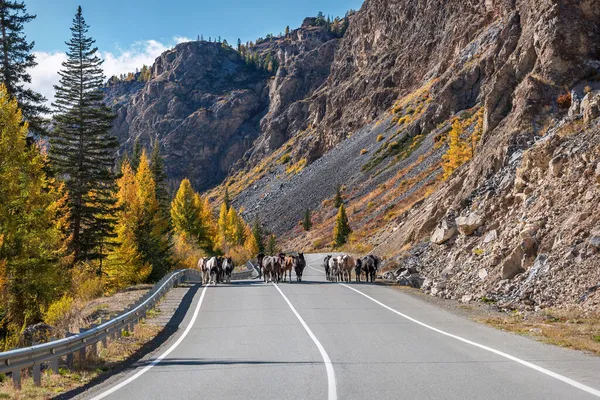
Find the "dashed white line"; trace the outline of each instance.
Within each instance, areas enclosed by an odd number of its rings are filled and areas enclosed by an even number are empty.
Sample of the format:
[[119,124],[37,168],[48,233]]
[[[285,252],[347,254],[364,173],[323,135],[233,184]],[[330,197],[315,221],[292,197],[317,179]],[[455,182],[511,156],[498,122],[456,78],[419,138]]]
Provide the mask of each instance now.
[[128,384],[132,382],[150,370],[150,369],[158,364],[174,350],[185,338],[193,326],[197,318],[207,290],[208,286],[205,286],[201,294],[201,296],[195,309],[192,317],[188,325],[181,336],[177,340],[174,344],[158,357],[152,361],[149,365],[139,371],[127,379],[116,385],[104,392],[92,398],[92,400],[100,400],[114,393]]
[[390,307],[368,295],[348,285],[341,283],[341,285],[361,295],[394,313],[406,319],[433,331],[487,351],[515,362],[558,380],[597,397],[600,397],[600,390],[598,390],[578,382],[572,379],[549,370],[532,363],[495,349],[447,332],[429,325],[417,320]]
[[279,292],[302,325],[306,331],[317,347],[320,353],[325,365],[327,375],[328,385],[328,400],[337,400],[337,394],[335,374],[332,363],[326,351],[312,331],[280,288],[275,284],[273,284]]

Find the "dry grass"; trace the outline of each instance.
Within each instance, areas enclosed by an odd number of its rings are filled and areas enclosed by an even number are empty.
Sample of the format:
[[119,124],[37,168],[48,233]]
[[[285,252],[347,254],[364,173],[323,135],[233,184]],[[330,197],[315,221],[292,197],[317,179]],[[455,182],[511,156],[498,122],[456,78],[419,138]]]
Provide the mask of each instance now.
[[58,375],[52,374],[50,370],[43,371],[42,380],[42,387],[35,386],[32,378],[23,371],[22,389],[18,391],[13,388],[12,383],[9,378],[0,379],[0,399],[12,399],[16,400],[27,399],[48,399],[58,395],[88,384],[97,377],[114,369],[116,365],[126,360],[157,335],[162,327],[142,323],[137,325],[132,333],[125,332],[123,336],[109,343],[107,348],[101,348],[97,356],[92,356],[88,353],[88,357],[82,364],[76,359],[72,370],[61,367]]
[[477,319],[480,321],[500,329],[521,334],[530,335],[543,342],[573,349],[591,352],[600,355],[600,313],[587,313],[577,309],[563,310],[548,309],[534,314],[524,314],[516,313],[504,316],[497,316]]

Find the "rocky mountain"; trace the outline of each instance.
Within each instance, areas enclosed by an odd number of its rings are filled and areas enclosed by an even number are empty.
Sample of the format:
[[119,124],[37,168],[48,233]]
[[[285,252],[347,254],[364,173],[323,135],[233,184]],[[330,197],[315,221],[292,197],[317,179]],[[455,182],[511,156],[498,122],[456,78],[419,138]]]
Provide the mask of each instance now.
[[[107,103],[113,105],[117,116],[113,130],[121,142],[124,150],[130,149],[137,138],[145,146],[152,146],[158,140],[165,156],[167,174],[174,185],[187,176],[200,191],[220,183],[235,163],[242,165],[243,155],[251,149],[256,157],[278,147],[290,137],[288,131],[294,131],[294,110],[288,110],[290,104],[311,94],[327,78],[338,36],[322,26],[316,25],[314,18],[308,18],[301,27],[290,32],[287,38],[279,37],[262,40],[247,51],[259,59],[264,59],[267,54],[277,60],[279,66],[274,77],[265,70],[249,64],[235,49],[221,43],[201,41],[183,43],[161,55],[152,67],[150,80],[144,84],[134,81],[121,82],[109,86],[106,91]],[[254,142],[261,135],[260,143]]]
[[[594,308],[600,304],[599,246],[600,228],[600,142],[600,11],[595,0],[477,0],[473,1],[393,0],[366,0],[361,9],[349,18],[349,27],[342,36],[310,19],[288,36],[258,42],[248,52],[278,60],[272,75],[250,69],[235,51],[212,43],[198,42],[182,44],[159,58],[153,68],[152,79],[133,94],[115,96],[119,118],[115,129],[126,147],[137,136],[149,141],[158,140],[166,151],[169,176],[175,181],[189,175],[200,190],[215,186],[208,194],[218,203],[226,186],[247,219],[258,216],[268,229],[279,235],[285,249],[329,249],[336,210],[331,201],[337,187],[342,185],[353,233],[347,251],[373,252],[386,258],[387,278],[420,285],[432,295],[469,301],[486,298],[508,307],[540,307],[573,304]],[[448,170],[452,140],[459,141],[469,155],[456,170]],[[314,229],[305,233],[298,224],[307,208],[313,212]],[[406,271],[418,271],[409,281]]]

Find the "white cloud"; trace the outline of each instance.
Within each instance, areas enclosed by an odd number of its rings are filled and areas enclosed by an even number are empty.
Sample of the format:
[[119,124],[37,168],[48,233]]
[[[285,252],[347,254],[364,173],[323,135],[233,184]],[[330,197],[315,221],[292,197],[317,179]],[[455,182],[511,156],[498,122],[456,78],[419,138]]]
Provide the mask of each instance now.
[[35,90],[45,96],[48,100],[49,105],[54,99],[54,90],[53,86],[58,83],[59,79],[58,72],[60,70],[62,62],[67,60],[66,54],[59,52],[48,53],[46,52],[34,52],[38,65],[30,70],[32,81],[30,86]]
[[[116,52],[106,52],[100,51],[99,56],[105,60],[103,67],[106,77],[132,72],[144,65],[152,65],[154,61],[159,55],[173,46],[180,43],[190,41],[187,37],[175,36],[170,44],[164,44],[155,40],[150,40],[133,43],[128,49],[117,48]],[[61,64],[66,60],[66,54],[57,51],[55,52],[34,52],[38,65],[30,70],[32,81],[30,87],[44,95],[48,100],[49,105],[54,99],[54,90],[53,86],[59,82],[59,77],[58,72],[61,68]]]

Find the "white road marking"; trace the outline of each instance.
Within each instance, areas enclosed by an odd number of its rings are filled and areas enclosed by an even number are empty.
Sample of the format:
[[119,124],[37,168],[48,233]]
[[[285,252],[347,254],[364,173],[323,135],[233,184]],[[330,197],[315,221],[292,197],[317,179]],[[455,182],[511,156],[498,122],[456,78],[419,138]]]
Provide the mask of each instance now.
[[326,369],[328,384],[328,400],[337,400],[337,392],[336,385],[335,374],[332,363],[326,351],[317,338],[300,315],[292,304],[287,297],[276,284],[273,284],[282,296],[290,308],[302,325],[306,331],[317,347],[321,355],[325,365]]
[[114,393],[128,384],[132,382],[150,370],[150,369],[158,364],[174,350],[185,338],[193,326],[197,318],[207,290],[208,286],[205,286],[203,290],[191,320],[183,333],[174,344],[157,358],[153,360],[150,364],[127,379],[117,385],[94,397],[90,400],[100,400]]
[[309,269],[310,268],[316,271],[324,274],[325,272],[315,268],[309,265]]
[[352,290],[376,303],[402,317],[433,331],[487,351],[495,354],[525,366],[534,370],[563,382],[597,397],[600,397],[600,391],[569,378],[529,362],[495,349],[461,337],[447,332],[429,325],[415,319],[392,308],[364,293],[352,287],[342,283],[339,283],[351,290]]

